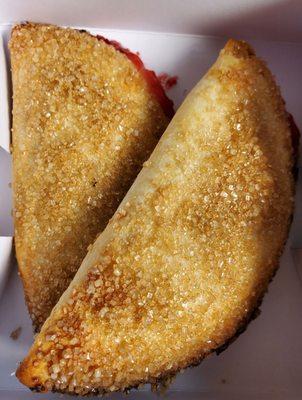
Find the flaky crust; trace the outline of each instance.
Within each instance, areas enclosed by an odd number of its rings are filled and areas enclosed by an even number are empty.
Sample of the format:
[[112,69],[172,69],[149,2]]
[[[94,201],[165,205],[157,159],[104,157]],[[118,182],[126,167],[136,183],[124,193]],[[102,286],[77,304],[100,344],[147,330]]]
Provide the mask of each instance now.
[[156,148],[103,233],[99,236],[68,289],[61,298],[17,372],[19,380],[30,388],[83,394],[109,392],[133,387],[148,382],[155,384],[160,379],[171,376],[181,369],[198,363],[211,352],[220,350],[238,334],[253,316],[277,267],[288,233],[293,207],[294,186],[293,171],[294,158],[288,115],[279,91],[269,70],[246,43],[230,40],[222,51],[216,63],[188,96],[170,124]]
[[10,43],[13,85],[13,175],[15,235],[16,251],[27,303],[35,328],[39,329],[62,294],[69,284],[87,252],[87,247],[105,227],[167,125],[168,120],[156,99],[150,91],[144,78],[128,58],[113,47],[87,33],[53,26],[28,23],[14,27]]

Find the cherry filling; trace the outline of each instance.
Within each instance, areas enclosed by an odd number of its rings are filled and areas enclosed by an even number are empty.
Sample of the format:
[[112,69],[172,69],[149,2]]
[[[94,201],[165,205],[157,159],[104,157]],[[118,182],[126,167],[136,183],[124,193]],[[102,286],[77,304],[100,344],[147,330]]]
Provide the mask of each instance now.
[[169,90],[174,86],[176,85],[178,81],[178,77],[176,76],[170,76],[166,73],[163,73],[159,75],[158,78],[159,79],[162,86],[165,90]]
[[167,117],[172,118],[174,115],[173,101],[167,97],[159,79],[156,75],[154,71],[146,69],[143,62],[138,55],[123,47],[118,41],[110,40],[100,35],[96,35],[97,39],[102,40],[107,44],[111,45],[117,50],[124,54],[135,66],[142,75],[146,81],[150,91],[152,92],[161,106],[164,112]]

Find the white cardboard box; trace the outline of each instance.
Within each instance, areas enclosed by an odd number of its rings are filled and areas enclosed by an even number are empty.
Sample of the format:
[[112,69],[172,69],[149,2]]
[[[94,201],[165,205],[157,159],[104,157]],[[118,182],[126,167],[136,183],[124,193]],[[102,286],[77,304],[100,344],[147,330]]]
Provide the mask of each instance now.
[[[11,172],[11,161],[9,152],[10,75],[5,73],[9,65],[7,41],[12,23],[27,20],[86,28],[91,31],[117,40],[134,51],[139,51],[148,68],[178,76],[178,83],[169,93],[177,108],[187,92],[201,77],[217,57],[218,52],[228,37],[250,39],[258,54],[266,60],[281,87],[289,111],[293,114],[298,126],[302,127],[302,77],[302,5],[300,1],[258,0],[250,1],[194,0],[180,1],[140,0],[107,0],[60,0],[0,0],[0,33],[4,40],[5,58],[0,44],[0,234],[0,332],[0,400],[43,398],[56,399],[62,396],[54,394],[40,395],[33,394],[20,384],[13,374],[17,364],[26,353],[33,339],[32,328],[24,302],[23,292],[15,261],[11,254],[13,229],[11,215],[11,191],[9,187]],[[302,186],[300,177],[298,188],[295,217],[289,241],[281,262],[281,266],[263,302],[261,314],[237,340],[234,344],[218,357],[214,355],[203,362],[200,367],[190,369],[179,375],[166,394],[169,399],[215,399],[302,400]],[[127,399],[144,399],[155,398],[146,386],[142,391],[132,392]],[[9,334],[20,325],[22,329],[19,339],[13,342]],[[122,398],[121,394],[114,394],[112,398]]]

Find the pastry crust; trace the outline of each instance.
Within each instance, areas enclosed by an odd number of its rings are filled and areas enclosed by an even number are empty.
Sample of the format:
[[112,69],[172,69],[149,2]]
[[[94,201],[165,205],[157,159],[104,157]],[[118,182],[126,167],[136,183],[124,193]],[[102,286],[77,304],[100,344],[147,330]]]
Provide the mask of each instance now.
[[186,98],[110,222],[89,251],[74,279],[54,309],[17,372],[18,379],[30,388],[43,391],[50,390],[81,394],[110,392],[135,387],[142,382],[156,384],[159,380],[173,375],[179,370],[198,363],[211,352],[219,351],[237,335],[254,315],[276,269],[288,234],[293,208],[294,184],[293,171],[294,157],[289,120],[280,92],[265,64],[256,57],[251,47],[244,42],[230,40],[211,69]]
[[39,329],[62,294],[69,284],[87,252],[87,246],[93,243],[98,233],[103,230],[162,134],[169,121],[143,75],[127,57],[112,46],[86,32],[46,25],[28,23],[13,27],[10,44],[13,86],[13,174],[15,241],[17,258],[30,314],[35,328]]

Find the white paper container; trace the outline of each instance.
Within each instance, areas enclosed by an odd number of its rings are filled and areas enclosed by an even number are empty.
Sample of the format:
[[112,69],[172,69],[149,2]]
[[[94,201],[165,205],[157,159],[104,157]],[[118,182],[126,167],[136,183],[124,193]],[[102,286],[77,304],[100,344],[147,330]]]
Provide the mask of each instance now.
[[[227,1],[186,1],[134,0],[130,1],[64,0],[59,1],[41,0],[0,0],[0,31],[6,44],[12,22],[28,20],[87,28],[93,33],[100,33],[110,38],[117,40],[134,51],[139,51],[148,68],[178,76],[178,84],[168,93],[178,107],[186,94],[210,66],[228,37],[249,38],[259,55],[265,58],[280,84],[288,109],[294,116],[298,126],[302,127],[302,23],[302,9],[300,1],[257,0],[253,2],[239,0]],[[302,399],[302,187],[300,178],[298,186],[296,213],[289,241],[282,259],[280,270],[272,283],[261,307],[262,313],[236,341],[218,357],[214,355],[203,362],[200,367],[188,370],[179,375],[166,394],[168,399],[213,399],[221,400],[236,399],[279,400]],[[13,374],[18,363],[26,353],[33,339],[31,324],[24,302],[22,286],[18,276],[16,263],[10,255],[12,246],[11,191],[8,185],[11,179],[11,162],[9,152],[9,133],[10,81],[6,79],[4,59],[0,44],[0,234],[0,328],[0,400],[31,399],[54,399],[63,397],[56,394],[34,395],[20,384]],[[155,398],[147,386],[143,391],[131,392],[127,399],[148,399]],[[9,334],[20,325],[22,329],[19,339],[13,342]],[[118,393],[111,398],[122,398]],[[5,287],[1,296],[1,287]]]

